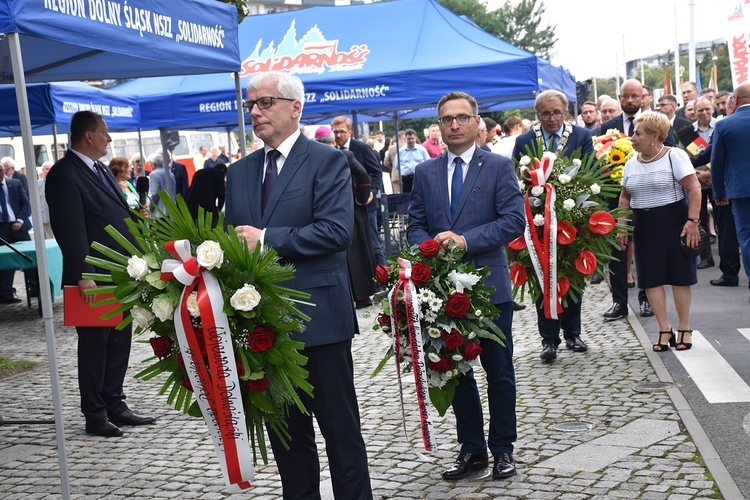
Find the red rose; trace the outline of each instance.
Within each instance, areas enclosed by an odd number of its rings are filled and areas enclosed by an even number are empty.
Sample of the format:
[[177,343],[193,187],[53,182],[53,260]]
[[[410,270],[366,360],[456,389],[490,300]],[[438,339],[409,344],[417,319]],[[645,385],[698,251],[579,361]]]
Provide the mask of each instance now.
[[564,221],[558,221],[557,228],[557,242],[561,245],[568,245],[572,243],[575,239],[577,232],[574,226],[570,222]]
[[170,355],[172,347],[172,342],[171,338],[164,336],[159,336],[148,339],[150,344],[156,357],[160,359],[165,359]]
[[264,352],[272,348],[275,339],[275,335],[272,329],[267,325],[257,325],[248,337],[248,345],[251,350],[255,352]]
[[526,248],[526,243],[524,235],[519,237],[511,241],[507,246],[512,250],[516,251],[520,251]]
[[615,225],[614,217],[608,212],[604,211],[596,211],[590,217],[588,223],[589,228],[593,233],[601,235],[606,235],[614,229]]
[[461,292],[457,292],[449,296],[445,304],[445,309],[451,317],[458,318],[465,316],[469,311],[471,304],[469,296]]
[[415,285],[419,286],[423,285],[430,279],[431,275],[431,271],[430,267],[426,264],[422,262],[418,262],[413,265],[411,272],[411,278]]
[[377,264],[375,271],[375,277],[377,282],[382,285],[387,285],[389,279],[390,267],[387,267],[381,264]]
[[450,359],[442,358],[437,362],[428,362],[428,368],[436,372],[443,373],[451,370],[452,366],[452,362]]
[[442,331],[441,336],[443,342],[445,346],[448,350],[453,350],[459,347],[463,344],[463,337],[459,331],[452,328],[450,332]]
[[465,361],[471,361],[475,359],[482,354],[482,348],[478,342],[466,342],[461,348],[463,356]]
[[518,262],[514,262],[510,268],[510,276],[511,280],[516,287],[522,286],[527,280],[527,269],[522,265]]
[[439,254],[440,250],[440,244],[433,239],[428,239],[430,240],[426,240],[420,244],[419,249],[420,253],[426,258],[430,259],[435,257]]
[[256,380],[250,380],[246,381],[248,388],[252,391],[258,392],[262,392],[269,386],[270,381],[266,374],[262,379]]
[[191,383],[188,377],[182,377],[180,380],[180,384],[185,388],[190,391],[194,391]]
[[597,258],[591,251],[587,250],[583,250],[575,260],[574,263],[576,270],[582,274],[586,275],[590,275],[596,270],[597,262]]
[[570,285],[570,281],[567,277],[561,276],[563,277],[558,277],[557,282],[557,293],[558,297],[562,297],[569,291]]

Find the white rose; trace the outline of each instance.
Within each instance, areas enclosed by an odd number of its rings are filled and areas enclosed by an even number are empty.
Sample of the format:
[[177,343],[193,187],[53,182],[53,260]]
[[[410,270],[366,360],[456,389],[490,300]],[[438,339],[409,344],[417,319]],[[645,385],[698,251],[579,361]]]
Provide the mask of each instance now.
[[136,305],[131,309],[130,313],[133,318],[134,323],[139,327],[143,329],[147,328],[152,324],[154,320],[154,315],[147,309]]
[[545,221],[544,220],[544,216],[540,214],[538,214],[534,216],[533,222],[535,226],[543,226]]
[[142,281],[149,273],[149,269],[146,260],[141,257],[133,255],[128,259],[127,268],[127,272],[130,277],[138,281]]
[[187,307],[189,314],[193,317],[200,317],[200,312],[197,300],[197,292],[192,292],[187,300]]
[[596,183],[595,183],[590,186],[590,188],[591,192],[596,195],[597,194],[599,194],[601,190],[600,186]]
[[172,319],[175,311],[175,306],[170,300],[163,296],[158,296],[153,300],[151,309],[153,313],[158,319],[162,321],[166,321]]
[[525,182],[521,180],[518,181],[519,188],[521,191],[525,191],[526,187]]
[[577,159],[573,159],[572,162],[574,166],[581,166],[582,163],[581,160],[576,158]]
[[531,190],[531,194],[534,196],[539,196],[544,192],[544,188],[541,186],[534,186]]
[[260,293],[256,290],[254,286],[250,284],[246,284],[234,293],[230,299],[230,304],[235,310],[246,311],[250,311],[258,305],[261,299]]
[[439,362],[441,358],[440,357],[440,356],[433,352],[429,352],[431,353],[428,353],[428,359],[433,362]]
[[224,254],[220,246],[217,242],[211,240],[207,240],[197,247],[196,252],[197,262],[203,267],[208,270],[221,267],[224,259]]
[[470,332],[467,337],[468,337],[468,339],[472,340],[477,337],[477,334],[474,332]]
[[564,199],[563,206],[564,208],[569,211],[573,209],[575,206],[575,201],[571,199],[566,199],[565,201]]
[[527,155],[523,155],[525,156],[522,156],[519,162],[520,165],[523,166],[530,164],[531,160],[529,156]]
[[563,173],[558,176],[558,179],[561,184],[567,184],[569,181],[570,183],[571,178],[569,175]]
[[459,362],[458,361],[463,361],[463,356],[459,354],[455,354],[451,356],[452,360]]

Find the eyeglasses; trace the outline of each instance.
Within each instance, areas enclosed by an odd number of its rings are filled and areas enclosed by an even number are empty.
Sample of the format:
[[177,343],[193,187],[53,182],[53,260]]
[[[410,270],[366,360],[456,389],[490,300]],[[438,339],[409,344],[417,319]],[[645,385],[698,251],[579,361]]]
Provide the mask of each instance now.
[[264,96],[266,97],[261,97],[256,100],[251,100],[243,102],[242,107],[246,113],[250,113],[252,109],[255,104],[261,110],[271,108],[274,104],[276,100],[282,100],[292,102],[296,100],[288,98],[280,97]]
[[478,116],[476,115],[469,115],[461,114],[463,115],[453,116],[448,115],[440,117],[439,120],[440,125],[446,127],[450,127],[454,120],[460,125],[465,125],[469,124],[471,118]]
[[563,112],[559,111],[556,111],[552,112],[544,112],[537,115],[543,120],[547,120],[553,117],[557,119],[561,118],[563,116]]

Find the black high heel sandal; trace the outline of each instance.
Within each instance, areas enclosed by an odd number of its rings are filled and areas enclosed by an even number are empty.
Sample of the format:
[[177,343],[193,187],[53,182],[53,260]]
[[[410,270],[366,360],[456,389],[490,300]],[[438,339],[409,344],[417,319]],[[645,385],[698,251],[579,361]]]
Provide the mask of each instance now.
[[[675,340],[675,334],[671,329],[668,331],[659,331],[658,343],[653,345],[653,350],[656,352],[665,352],[670,350],[670,345],[674,348],[677,344]],[[662,337],[668,335],[668,344],[661,344]]]
[[685,334],[690,334],[692,339],[692,334],[693,330],[677,330],[679,336],[679,340],[676,343],[675,349],[680,351],[689,350],[692,346],[692,342],[684,342],[683,340]]

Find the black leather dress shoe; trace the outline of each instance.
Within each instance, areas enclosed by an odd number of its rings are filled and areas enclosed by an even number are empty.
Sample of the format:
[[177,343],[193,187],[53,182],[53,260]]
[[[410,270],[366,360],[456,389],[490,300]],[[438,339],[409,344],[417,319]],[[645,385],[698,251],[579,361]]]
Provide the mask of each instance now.
[[514,460],[512,454],[508,453],[500,453],[494,456],[494,463],[492,473],[493,479],[504,479],[516,475],[516,469]]
[[480,453],[461,452],[452,466],[447,469],[442,475],[443,479],[450,480],[455,480],[462,479],[470,475],[474,471],[479,471],[488,468],[488,456],[486,452]]
[[557,358],[557,347],[552,344],[545,344],[542,351],[540,355],[540,359],[544,361],[551,361]]
[[118,414],[113,414],[109,415],[109,420],[116,425],[130,425],[135,426],[152,424],[156,421],[156,417],[139,415],[128,409]]
[[516,311],[524,310],[526,307],[526,305],[524,304],[519,303],[515,301],[513,303],[513,310]]
[[356,306],[355,305],[356,309],[360,309],[368,307],[372,305],[372,300],[368,298],[369,299],[365,299],[361,300],[355,302]]
[[604,321],[611,321],[627,317],[628,313],[628,309],[626,304],[621,304],[614,302],[610,309],[606,311],[603,315]]
[[575,337],[565,339],[567,349],[571,350],[575,352],[586,352],[588,349],[587,345],[581,340],[579,336],[573,336]]
[[22,301],[14,292],[13,294],[0,296],[0,303],[7,304],[13,304],[18,303]]
[[727,287],[736,287],[738,286],[738,282],[733,282],[726,279],[723,276],[718,279],[710,280],[710,285],[714,286]]
[[104,437],[118,437],[123,435],[123,431],[106,418],[102,418],[95,420],[86,420],[85,433]]
[[654,315],[649,302],[645,301],[640,303],[640,316],[643,317],[650,317]]
[[697,269],[704,269],[716,266],[713,260],[714,259],[704,259],[699,262],[697,266]]

